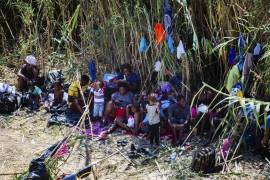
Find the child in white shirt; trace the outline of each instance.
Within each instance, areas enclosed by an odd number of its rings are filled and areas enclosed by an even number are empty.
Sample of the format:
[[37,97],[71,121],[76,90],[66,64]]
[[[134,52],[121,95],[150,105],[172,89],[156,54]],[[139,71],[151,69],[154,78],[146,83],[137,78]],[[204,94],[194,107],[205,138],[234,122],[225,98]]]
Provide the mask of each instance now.
[[150,143],[152,146],[154,142],[154,140],[157,146],[159,145],[160,132],[159,128],[160,124],[160,116],[159,105],[154,94],[151,94],[149,97],[149,104],[146,105],[147,114],[146,114],[149,124],[149,131]]

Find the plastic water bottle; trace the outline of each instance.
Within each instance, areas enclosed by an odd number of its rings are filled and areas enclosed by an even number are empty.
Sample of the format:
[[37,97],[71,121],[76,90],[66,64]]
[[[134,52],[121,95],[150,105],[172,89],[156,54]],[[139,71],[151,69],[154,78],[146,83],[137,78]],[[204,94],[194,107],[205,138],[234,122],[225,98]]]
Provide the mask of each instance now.
[[176,158],[177,156],[176,152],[173,152],[170,156],[171,163],[173,166],[176,162]]

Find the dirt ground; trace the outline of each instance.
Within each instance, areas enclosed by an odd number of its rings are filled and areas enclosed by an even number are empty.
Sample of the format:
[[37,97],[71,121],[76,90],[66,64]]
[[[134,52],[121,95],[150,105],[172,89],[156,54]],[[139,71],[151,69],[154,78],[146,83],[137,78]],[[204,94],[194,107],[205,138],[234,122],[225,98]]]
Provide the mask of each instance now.
[[[105,141],[94,141],[88,142],[89,150],[92,162],[98,161],[114,153],[119,150],[116,141],[125,139],[129,142],[127,146],[120,150],[121,152],[96,165],[90,179],[94,179],[93,175],[98,179],[190,179],[270,179],[270,167],[268,163],[259,159],[259,157],[249,154],[238,160],[232,162],[228,165],[230,170],[214,174],[208,175],[197,174],[190,171],[190,165],[192,157],[192,153],[197,149],[203,140],[196,138],[191,141],[191,148],[178,156],[175,164],[169,161],[170,155],[173,150],[165,139],[162,143],[163,145],[156,158],[140,157],[131,161],[127,156],[131,142],[137,146],[147,146],[148,142],[138,137],[123,135],[121,131],[113,134]],[[22,173],[27,171],[30,161],[34,158],[38,157],[44,150],[64,137],[71,129],[63,126],[52,126],[47,129],[47,120],[49,116],[43,108],[37,112],[30,113],[25,110],[19,110],[11,116],[0,116],[0,180],[7,180],[14,179],[16,173]],[[76,172],[84,167],[86,163],[86,152],[84,140],[77,140],[70,157],[66,163],[59,168],[59,175],[65,173],[67,174]],[[9,69],[1,67],[0,82],[14,83],[15,74]],[[10,173],[14,175],[1,175]]]

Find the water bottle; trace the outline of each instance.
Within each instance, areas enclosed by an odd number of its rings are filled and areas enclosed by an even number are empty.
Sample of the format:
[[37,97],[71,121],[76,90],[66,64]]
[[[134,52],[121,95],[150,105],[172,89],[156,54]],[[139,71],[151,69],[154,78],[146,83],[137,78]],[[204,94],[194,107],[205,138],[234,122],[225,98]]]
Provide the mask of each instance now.
[[176,152],[173,152],[170,156],[171,163],[173,166],[176,162],[176,158],[177,156]]

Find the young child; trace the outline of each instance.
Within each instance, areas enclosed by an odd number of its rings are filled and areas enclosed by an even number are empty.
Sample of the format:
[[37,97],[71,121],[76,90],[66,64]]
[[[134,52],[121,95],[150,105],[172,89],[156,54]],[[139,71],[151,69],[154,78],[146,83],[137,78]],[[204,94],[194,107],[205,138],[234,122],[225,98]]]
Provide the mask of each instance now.
[[157,102],[155,94],[151,94],[149,97],[149,104],[146,105],[146,109],[147,113],[146,115],[148,120],[149,128],[149,133],[150,143],[152,147],[155,140],[156,145],[159,146],[159,138],[160,134],[159,130],[160,118],[159,105]]
[[139,131],[139,124],[141,120],[141,114],[139,105],[135,104],[133,104],[129,106],[127,110],[127,126],[130,128],[134,135],[137,135]]
[[53,84],[53,90],[51,94],[50,92],[48,99],[45,103],[45,107],[47,107],[49,109],[54,106],[62,105],[66,103],[67,103],[68,96],[66,92],[65,93],[62,85],[61,82],[57,81]]
[[39,87],[35,86],[33,82],[28,82],[29,91],[30,99],[30,108],[33,110],[35,110],[39,108],[41,102],[42,96],[42,91]]
[[94,101],[93,116],[95,120],[101,120],[103,116],[104,106],[104,101],[105,103],[104,96],[104,92],[102,82],[98,81],[97,83],[96,81],[94,88],[93,87],[92,92],[94,97]]

